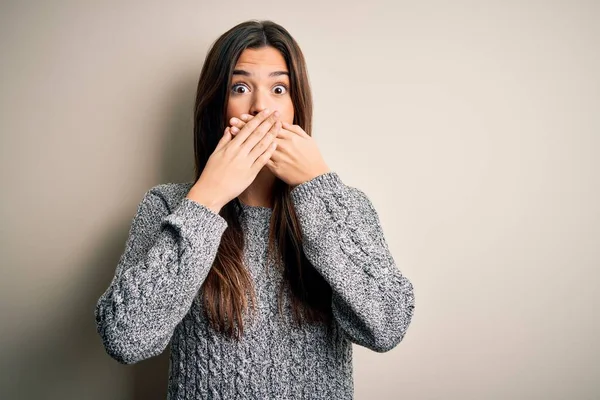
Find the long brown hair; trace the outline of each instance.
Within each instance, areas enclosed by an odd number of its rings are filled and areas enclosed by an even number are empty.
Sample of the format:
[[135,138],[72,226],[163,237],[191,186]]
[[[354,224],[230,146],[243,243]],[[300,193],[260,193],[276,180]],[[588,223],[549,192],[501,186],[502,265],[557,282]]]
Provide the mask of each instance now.
[[[290,92],[294,108],[294,122],[311,135],[312,115],[312,96],[304,57],[298,45],[285,28],[271,21],[250,20],[239,24],[227,31],[214,42],[208,53],[199,78],[194,118],[195,181],[199,178],[209,158],[223,134],[225,128],[226,108],[229,98],[229,85],[234,67],[243,50],[272,46],[282,54],[288,67],[290,82]],[[331,323],[331,288],[310,263],[303,252],[301,228],[290,196],[291,187],[277,178],[273,190],[273,207],[269,231],[268,252],[269,260],[282,269],[284,279],[279,294],[279,312],[282,313],[282,295],[288,290],[293,319],[297,324],[322,322]],[[224,233],[213,265],[202,286],[203,303],[211,326],[217,331],[238,339],[243,335],[244,315],[251,301],[252,311],[256,311],[256,298],[251,276],[243,264],[244,237],[239,218],[243,210],[237,198],[224,205],[219,214],[227,221],[228,226]]]

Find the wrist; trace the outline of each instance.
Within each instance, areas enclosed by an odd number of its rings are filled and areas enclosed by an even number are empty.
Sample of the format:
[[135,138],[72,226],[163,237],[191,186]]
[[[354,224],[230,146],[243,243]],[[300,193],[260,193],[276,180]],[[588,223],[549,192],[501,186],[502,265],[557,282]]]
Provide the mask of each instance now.
[[221,209],[224,205],[224,203],[212,195],[213,191],[204,189],[203,187],[194,186],[185,197],[205,206],[217,214],[218,214]]

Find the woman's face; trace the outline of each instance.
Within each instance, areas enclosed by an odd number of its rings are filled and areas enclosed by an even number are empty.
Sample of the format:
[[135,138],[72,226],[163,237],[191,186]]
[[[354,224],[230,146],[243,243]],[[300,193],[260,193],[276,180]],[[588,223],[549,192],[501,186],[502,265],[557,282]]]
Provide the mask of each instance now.
[[234,68],[229,88],[230,95],[227,107],[227,114],[226,125],[232,117],[239,117],[243,114],[255,115],[267,107],[272,111],[276,110],[280,111],[280,120],[292,124],[294,119],[294,108],[289,91],[290,85],[289,72],[282,54],[275,48],[268,46],[258,49],[245,49],[240,56]]

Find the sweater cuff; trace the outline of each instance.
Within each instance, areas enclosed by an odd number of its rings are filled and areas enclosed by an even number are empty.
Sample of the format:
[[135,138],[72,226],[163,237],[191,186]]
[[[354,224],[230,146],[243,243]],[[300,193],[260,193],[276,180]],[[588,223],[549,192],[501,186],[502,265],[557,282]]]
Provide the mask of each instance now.
[[169,224],[176,228],[188,238],[220,238],[228,226],[227,221],[221,216],[202,204],[188,198],[184,197],[181,202],[170,215],[166,216],[163,220],[162,225]]
[[331,171],[318,176],[293,188],[290,194],[292,201],[296,204],[308,201],[325,193],[339,193],[343,191],[344,185],[339,176],[336,172]]

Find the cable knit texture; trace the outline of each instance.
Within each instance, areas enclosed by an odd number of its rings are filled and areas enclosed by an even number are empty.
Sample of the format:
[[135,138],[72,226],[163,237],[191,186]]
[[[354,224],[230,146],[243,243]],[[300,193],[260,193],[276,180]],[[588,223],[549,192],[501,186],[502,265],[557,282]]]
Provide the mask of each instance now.
[[388,248],[378,216],[371,202],[361,190],[343,184],[337,173],[330,171],[292,189],[291,195],[301,226],[304,252],[311,263],[332,288],[333,330],[317,323],[298,328],[292,325],[290,299],[284,298],[283,315],[278,314],[277,297],[282,280],[281,269],[265,268],[271,208],[242,204],[241,222],[246,236],[244,259],[256,289],[258,313],[255,320],[247,319],[243,338],[239,342],[216,333],[208,324],[199,291],[212,265],[227,222],[207,207],[185,197],[194,183],[172,183],[155,186],[145,194],[133,219],[124,252],[120,259],[112,282],[98,300],[95,312],[97,330],[109,355],[121,363],[130,364],[161,354],[170,343],[168,399],[353,399],[352,343],[357,344],[378,352],[385,352],[395,347],[404,337],[413,315],[414,297],[412,284],[398,269]]

